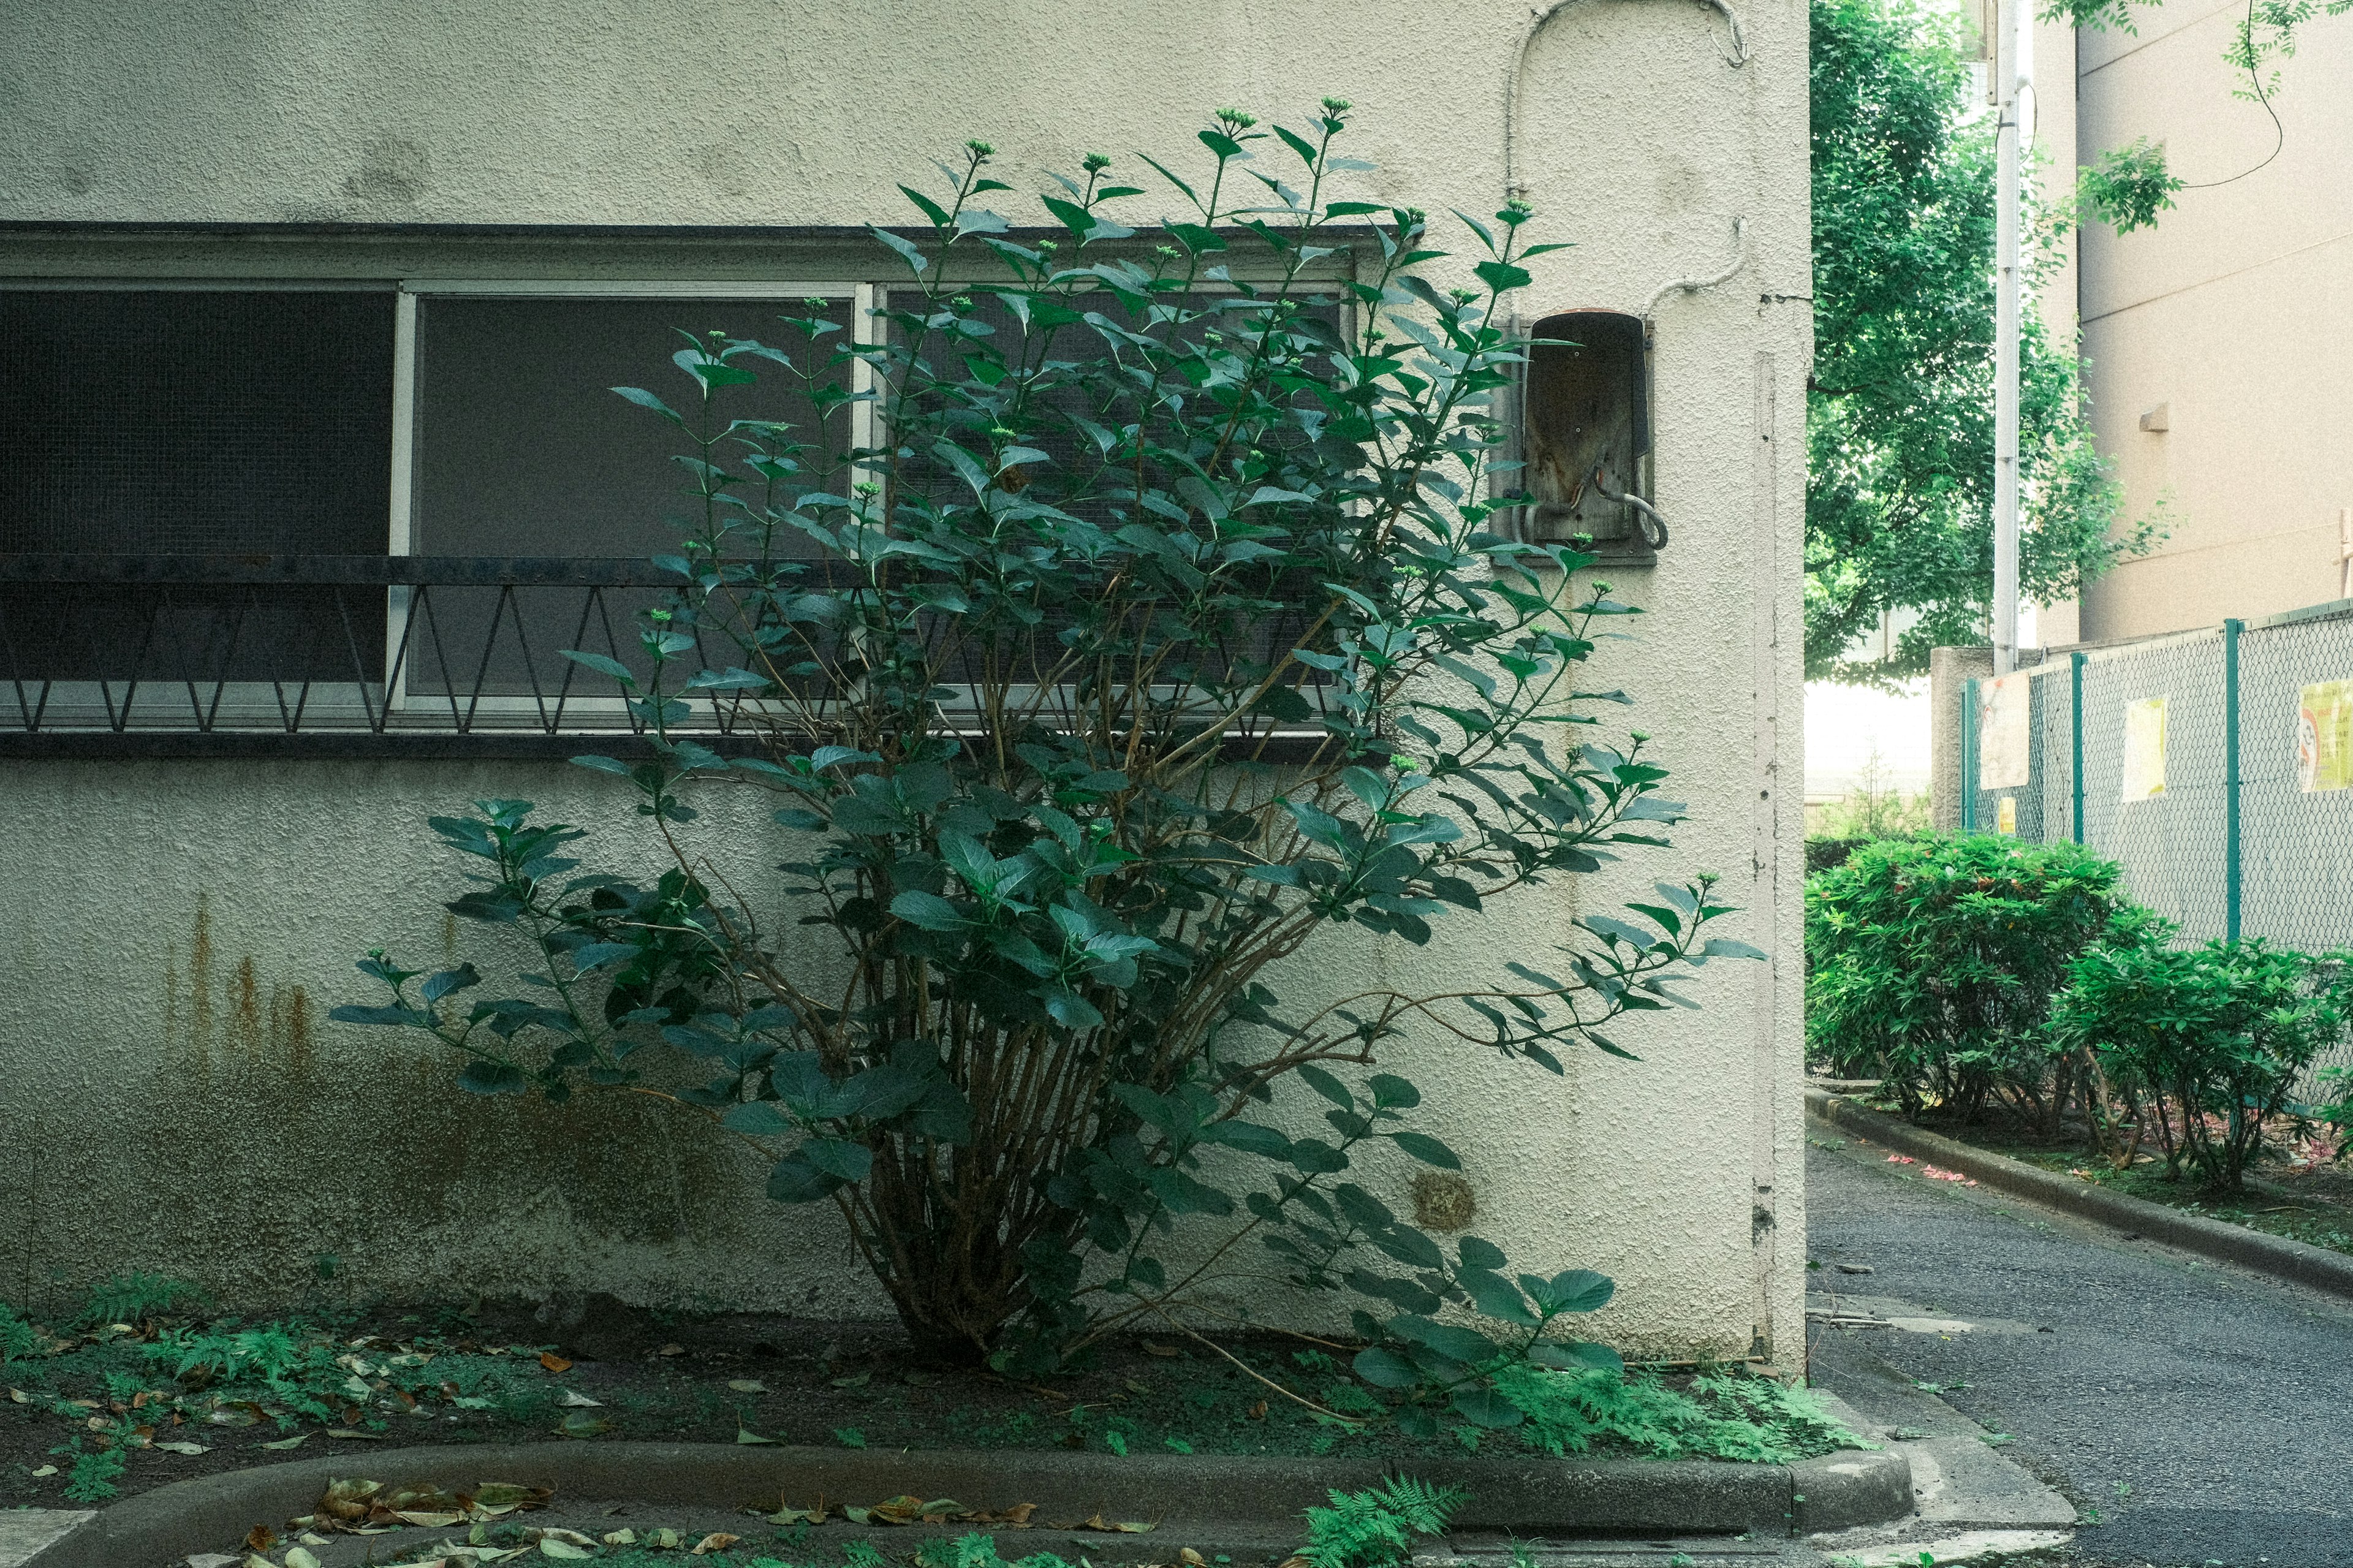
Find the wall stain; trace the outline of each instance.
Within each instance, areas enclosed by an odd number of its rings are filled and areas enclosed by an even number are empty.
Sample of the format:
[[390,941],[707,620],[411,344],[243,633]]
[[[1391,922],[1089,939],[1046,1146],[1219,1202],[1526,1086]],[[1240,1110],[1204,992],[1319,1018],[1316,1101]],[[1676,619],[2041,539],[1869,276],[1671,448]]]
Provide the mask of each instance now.
[[143,1135],[140,1199],[178,1272],[218,1276],[223,1264],[191,1255],[227,1246],[239,1260],[265,1259],[290,1293],[309,1285],[312,1259],[330,1253],[342,1261],[341,1277],[398,1289],[443,1276],[429,1261],[455,1253],[492,1289],[530,1289],[533,1269],[590,1268],[598,1246],[743,1247],[748,1219],[768,1209],[752,1163],[718,1131],[652,1097],[586,1089],[562,1106],[537,1097],[476,1097],[456,1088],[457,1053],[417,1048],[417,1037],[359,1026],[322,1034],[317,1005],[302,984],[274,979],[250,952],[228,958],[207,897],[199,895],[182,963],[177,942],[167,956],[159,1102],[175,1110]]
[[424,195],[429,183],[429,160],[423,147],[412,140],[381,133],[369,139],[363,148],[360,165],[342,184],[343,195],[369,205],[415,205]]
[[214,1023],[211,984],[213,949],[208,896],[199,892],[195,918],[189,961],[190,1004],[190,1044],[199,1061],[209,1061]]

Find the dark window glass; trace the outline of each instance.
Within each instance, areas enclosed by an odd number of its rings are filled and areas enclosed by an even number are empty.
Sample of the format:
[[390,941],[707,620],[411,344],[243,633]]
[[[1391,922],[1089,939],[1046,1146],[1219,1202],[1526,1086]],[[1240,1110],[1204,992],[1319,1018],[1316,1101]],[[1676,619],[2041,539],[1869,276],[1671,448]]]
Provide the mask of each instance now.
[[[387,546],[394,300],[386,291],[43,290],[0,290],[0,552],[132,554],[383,554]],[[329,590],[0,584],[0,679],[43,680],[355,679],[380,676],[384,626],[381,593]]]
[[1615,312],[1578,311],[1555,315],[1535,324],[1526,374],[1524,484],[1533,500],[1536,538],[1556,539],[1586,533],[1599,542],[1640,541],[1631,507],[1604,500],[1594,479],[1599,469],[1611,492],[1648,496],[1650,447],[1643,330],[1638,318]]

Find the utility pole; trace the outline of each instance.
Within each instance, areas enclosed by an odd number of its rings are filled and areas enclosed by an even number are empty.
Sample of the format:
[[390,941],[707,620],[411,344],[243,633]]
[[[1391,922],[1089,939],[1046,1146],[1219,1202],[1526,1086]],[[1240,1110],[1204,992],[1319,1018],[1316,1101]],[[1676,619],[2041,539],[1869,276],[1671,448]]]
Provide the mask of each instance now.
[[2025,8],[2022,0],[1994,0],[1995,37],[1990,52],[1993,94],[1998,105],[1995,418],[1994,571],[1991,636],[1994,674],[2006,676],[2016,667],[2020,620],[2020,347],[2023,284],[2021,237],[2022,192],[2021,90],[2026,76]]

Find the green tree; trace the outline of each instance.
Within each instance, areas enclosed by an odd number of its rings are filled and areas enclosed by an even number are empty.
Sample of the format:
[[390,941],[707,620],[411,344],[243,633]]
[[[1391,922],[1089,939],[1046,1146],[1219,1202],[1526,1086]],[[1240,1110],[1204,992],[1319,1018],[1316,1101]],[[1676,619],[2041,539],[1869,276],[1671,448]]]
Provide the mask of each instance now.
[[[1816,0],[1811,15],[1811,147],[1816,359],[1809,391],[1806,636],[1807,676],[1879,685],[1924,672],[1932,646],[1984,641],[1992,576],[1995,163],[1992,117],[1967,114],[1972,79],[1953,21],[1910,0]],[[2073,344],[2053,341],[2030,315],[2021,349],[2022,590],[2030,601],[2073,598],[2084,582],[2154,541],[2154,526],[2143,521],[2111,538],[2121,495],[2096,453],[2083,413]],[[1843,651],[1888,611],[1909,609],[1920,616],[1883,660],[1848,660]],[[2054,264],[2055,225],[2033,224],[2031,280]]]

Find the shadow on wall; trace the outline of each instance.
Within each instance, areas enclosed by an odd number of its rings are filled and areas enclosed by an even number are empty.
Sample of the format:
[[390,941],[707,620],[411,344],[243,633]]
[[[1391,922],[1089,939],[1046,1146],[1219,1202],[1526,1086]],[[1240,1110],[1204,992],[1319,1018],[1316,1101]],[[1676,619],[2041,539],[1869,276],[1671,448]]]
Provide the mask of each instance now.
[[[185,943],[169,949],[154,1079],[127,1087],[111,1113],[77,1106],[55,1126],[113,1128],[101,1137],[45,1135],[39,1108],[0,1163],[0,1212],[14,1215],[0,1238],[0,1297],[48,1310],[110,1272],[140,1268],[196,1281],[227,1306],[392,1297],[535,1296],[587,1286],[667,1307],[788,1306],[754,1259],[782,1262],[756,1163],[702,1120],[652,1095],[595,1091],[556,1106],[537,1096],[483,1098],[456,1089],[454,1058],[320,1035],[322,1006],[302,984],[266,977],[249,953],[228,958],[207,900],[200,894]],[[733,1279],[669,1285],[723,1258]]]

